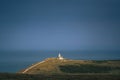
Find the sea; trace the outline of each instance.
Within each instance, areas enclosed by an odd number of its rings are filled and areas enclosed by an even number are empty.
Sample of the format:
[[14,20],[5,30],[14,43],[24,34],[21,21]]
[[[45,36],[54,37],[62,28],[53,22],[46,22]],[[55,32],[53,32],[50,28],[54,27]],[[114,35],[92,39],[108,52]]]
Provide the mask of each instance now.
[[42,51],[36,50],[38,51],[27,51],[23,50],[25,51],[0,51],[0,73],[16,73],[22,70],[27,68],[29,66],[37,62],[39,62],[45,60],[46,58],[57,57],[59,52],[60,54],[61,52],[61,54],[64,58],[78,60],[120,60],[120,50],[80,50],[76,51],[78,50],[74,51]]

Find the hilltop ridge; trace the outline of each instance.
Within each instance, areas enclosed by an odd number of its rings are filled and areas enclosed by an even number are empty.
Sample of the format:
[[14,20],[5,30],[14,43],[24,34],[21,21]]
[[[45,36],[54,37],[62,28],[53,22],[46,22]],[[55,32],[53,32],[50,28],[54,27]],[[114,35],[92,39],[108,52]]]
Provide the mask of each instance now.
[[[48,58],[44,60],[33,65],[32,65],[23,71],[22,73],[33,74],[38,74],[43,73],[47,74],[48,73],[62,73],[59,68],[60,65],[66,65],[67,64],[79,62],[76,60],[62,59],[62,60],[58,58]],[[83,62],[82,60],[81,62]]]
[[62,60],[58,58],[48,58],[46,59],[41,62],[39,62],[29,67],[23,71],[19,73],[30,74],[73,74],[88,73],[113,73],[117,74],[120,73],[120,61],[100,61],[84,60],[76,60],[66,59],[62,59]]

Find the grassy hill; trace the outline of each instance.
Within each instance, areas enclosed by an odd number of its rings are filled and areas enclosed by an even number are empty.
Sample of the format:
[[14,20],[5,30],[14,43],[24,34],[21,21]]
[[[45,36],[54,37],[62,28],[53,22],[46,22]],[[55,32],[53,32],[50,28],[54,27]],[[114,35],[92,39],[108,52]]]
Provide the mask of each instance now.
[[49,58],[47,59],[43,60],[45,61],[39,62],[37,63],[32,65],[24,70],[20,72],[15,74],[5,73],[0,73],[0,80],[120,80],[120,60],[106,60],[102,61],[90,60],[70,60],[68,59],[60,60],[57,58]]
[[[30,69],[26,72],[24,73],[27,74],[65,74],[63,75],[67,74],[71,74],[75,75],[82,74],[120,74],[120,61],[115,60],[111,61],[113,60],[109,61],[111,60],[107,61],[108,60],[103,61],[99,61],[83,60],[70,60],[68,59],[60,60],[57,58],[49,58],[45,60],[44,61],[44,62]],[[21,74],[23,72],[22,70]]]

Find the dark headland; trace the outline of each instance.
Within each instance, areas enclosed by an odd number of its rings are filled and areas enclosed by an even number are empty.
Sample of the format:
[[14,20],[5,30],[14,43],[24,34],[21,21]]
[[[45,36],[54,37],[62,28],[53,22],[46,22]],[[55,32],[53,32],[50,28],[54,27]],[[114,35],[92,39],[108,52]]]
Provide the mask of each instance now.
[[120,80],[120,60],[89,60],[73,60],[64,58],[59,54],[57,58],[48,58],[44,60],[41,62],[36,63],[25,69],[20,71],[17,73],[12,74],[8,73],[1,73],[0,76],[0,80]]

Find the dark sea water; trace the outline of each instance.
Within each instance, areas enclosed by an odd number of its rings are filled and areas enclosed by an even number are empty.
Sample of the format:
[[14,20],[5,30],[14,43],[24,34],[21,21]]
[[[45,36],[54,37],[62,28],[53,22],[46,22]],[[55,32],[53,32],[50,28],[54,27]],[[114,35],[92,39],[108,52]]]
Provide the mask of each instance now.
[[[26,68],[27,67],[32,64],[43,60],[47,58],[53,57],[57,57],[58,53],[58,51],[0,51],[0,72],[7,72],[14,73]],[[61,51],[62,56],[69,59],[84,60],[120,60],[120,51]]]

